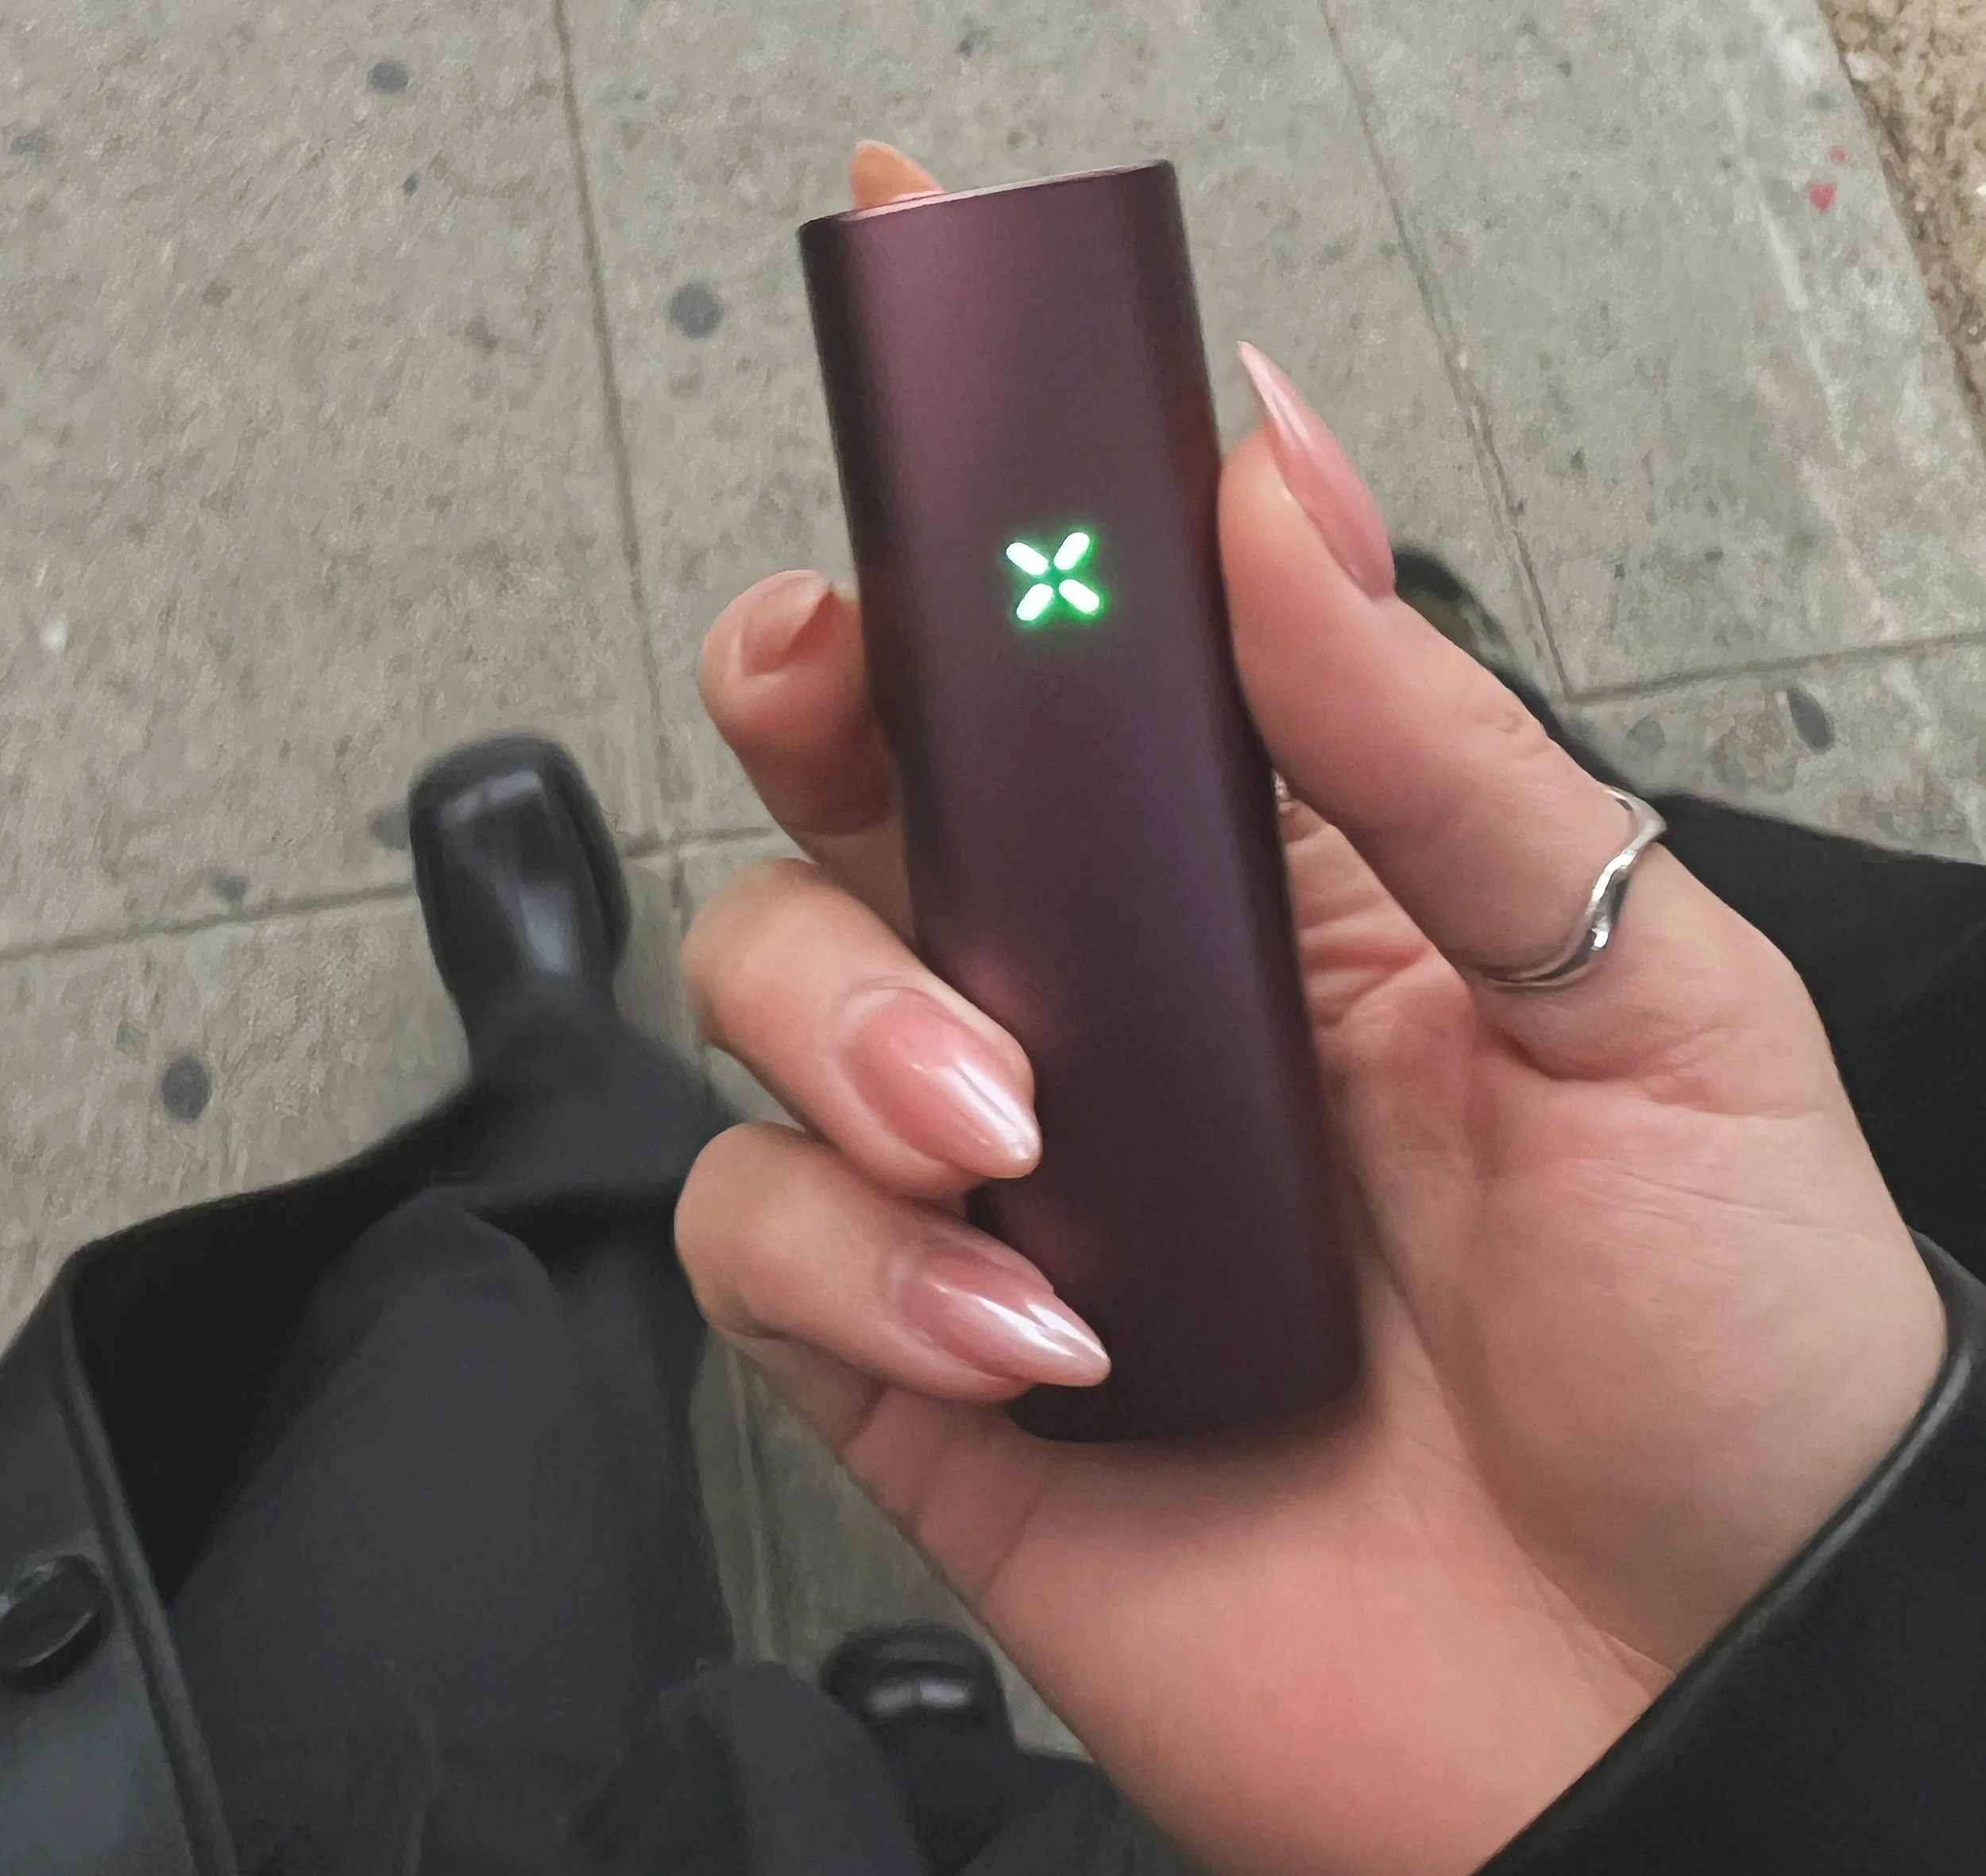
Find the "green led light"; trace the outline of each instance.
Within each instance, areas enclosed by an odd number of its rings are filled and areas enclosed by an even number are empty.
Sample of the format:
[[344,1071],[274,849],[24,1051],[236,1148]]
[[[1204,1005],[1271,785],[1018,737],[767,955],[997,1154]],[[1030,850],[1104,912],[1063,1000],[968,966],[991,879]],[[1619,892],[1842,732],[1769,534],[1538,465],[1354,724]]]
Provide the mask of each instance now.
[[[1095,544],[1093,534],[1080,528],[1065,532],[1051,555],[1029,540],[1013,540],[1004,548],[1005,558],[1028,582],[1014,606],[1014,617],[1028,627],[1053,622],[1056,617],[1071,614],[1081,621],[1094,621],[1106,609],[1107,597],[1094,583],[1070,576],[1089,559]],[[1051,573],[1064,577],[1052,580]]]
[[1059,572],[1068,573],[1080,565],[1087,555],[1092,544],[1092,537],[1088,533],[1079,531],[1068,534],[1053,555],[1053,565]]

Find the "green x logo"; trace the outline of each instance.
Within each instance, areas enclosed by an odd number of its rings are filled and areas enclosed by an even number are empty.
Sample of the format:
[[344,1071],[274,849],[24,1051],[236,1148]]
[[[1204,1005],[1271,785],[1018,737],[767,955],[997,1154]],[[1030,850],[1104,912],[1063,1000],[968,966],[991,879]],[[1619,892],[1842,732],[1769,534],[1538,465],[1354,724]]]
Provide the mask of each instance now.
[[1021,625],[1033,629],[1049,623],[1057,614],[1067,611],[1087,621],[1097,618],[1105,608],[1105,595],[1076,574],[1090,555],[1095,541],[1089,532],[1077,530],[1068,532],[1051,554],[1025,540],[1011,541],[1005,549],[1005,558],[1029,582],[1014,606],[1014,617]]

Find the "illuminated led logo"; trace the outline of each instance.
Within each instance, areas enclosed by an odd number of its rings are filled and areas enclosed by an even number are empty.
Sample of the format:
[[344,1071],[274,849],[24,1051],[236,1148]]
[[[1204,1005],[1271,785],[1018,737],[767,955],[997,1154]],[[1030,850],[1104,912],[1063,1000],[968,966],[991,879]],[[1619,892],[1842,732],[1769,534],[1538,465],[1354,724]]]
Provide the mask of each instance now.
[[1011,541],[1005,549],[1005,558],[1028,582],[1014,607],[1016,621],[1030,629],[1043,627],[1065,617],[1080,623],[1099,617],[1106,607],[1106,595],[1076,574],[1090,556],[1095,542],[1090,532],[1078,530],[1068,532],[1051,554],[1025,540]]

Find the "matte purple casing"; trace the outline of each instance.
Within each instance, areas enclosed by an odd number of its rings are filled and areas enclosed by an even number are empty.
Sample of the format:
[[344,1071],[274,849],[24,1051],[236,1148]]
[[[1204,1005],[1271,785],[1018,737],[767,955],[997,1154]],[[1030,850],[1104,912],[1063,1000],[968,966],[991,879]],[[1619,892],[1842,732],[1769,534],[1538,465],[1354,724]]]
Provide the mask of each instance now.
[[[1215,537],[1219,450],[1175,176],[1163,163],[893,204],[809,222],[800,239],[861,592],[873,690],[900,771],[918,941],[932,967],[1014,1034],[1033,1062],[1045,1151],[1034,1174],[976,1194],[975,1217],[1036,1262],[1110,1348],[1113,1373],[1095,1390],[1037,1389],[1016,1406],[1022,1424],[1058,1438],[1116,1439],[1194,1433],[1281,1418],[1331,1398],[1356,1373],[1358,1343],[1347,1261],[1325,1223],[1323,1121],[1296,963],[1269,765],[1242,705],[1231,657]],[[1107,602],[1094,621],[1065,608],[1030,629],[1014,617],[1026,582],[1004,555],[1016,539],[1052,548],[1076,529],[1095,539],[1081,574]]]

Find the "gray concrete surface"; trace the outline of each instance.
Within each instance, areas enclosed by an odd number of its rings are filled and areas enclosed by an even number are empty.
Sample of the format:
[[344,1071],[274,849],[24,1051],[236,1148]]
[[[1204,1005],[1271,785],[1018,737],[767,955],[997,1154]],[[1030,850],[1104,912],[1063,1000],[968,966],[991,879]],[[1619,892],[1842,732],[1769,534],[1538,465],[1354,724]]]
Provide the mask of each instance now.
[[[1181,164],[1224,423],[1248,421],[1231,342],[1246,334],[1282,358],[1347,439],[1403,536],[1443,548],[1505,616],[1532,671],[1631,771],[1887,841],[1986,854],[1986,470],[1853,102],[1810,0],[1542,0],[1462,9],[1435,0],[1127,0],[1112,9],[685,0],[290,1],[23,0],[0,18],[0,1331],[20,1317],[64,1250],[156,1208],[323,1165],[434,1096],[459,1067],[459,1042],[423,959],[394,806],[419,759],[485,727],[538,724],[578,748],[635,856],[643,934],[627,991],[659,1031],[685,1034],[669,962],[683,912],[763,845],[764,819],[694,707],[697,638],[737,585],[779,564],[845,562],[790,239],[795,221],[835,205],[849,141],[888,134],[958,181],[993,181],[1153,153]],[[806,1667],[848,1624],[949,1601],[752,1382],[718,1363],[698,1410],[719,1544],[748,1645]]]

